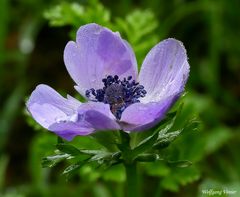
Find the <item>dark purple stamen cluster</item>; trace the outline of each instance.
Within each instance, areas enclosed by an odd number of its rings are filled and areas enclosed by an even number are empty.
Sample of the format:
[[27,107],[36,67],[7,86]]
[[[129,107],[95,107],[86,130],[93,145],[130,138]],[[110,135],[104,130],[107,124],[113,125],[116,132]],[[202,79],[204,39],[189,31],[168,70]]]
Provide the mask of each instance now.
[[104,86],[102,89],[98,89],[96,90],[92,88],[86,91],[85,95],[89,100],[97,102],[102,102],[110,105],[111,112],[117,117],[115,118],[120,119],[123,111],[130,105],[134,103],[140,102],[139,99],[140,97],[144,97],[147,93],[143,86],[134,80],[133,81],[131,76],[130,76],[121,80],[119,78],[116,74],[113,78],[113,76],[110,75],[103,79],[102,80],[103,84],[104,82]]

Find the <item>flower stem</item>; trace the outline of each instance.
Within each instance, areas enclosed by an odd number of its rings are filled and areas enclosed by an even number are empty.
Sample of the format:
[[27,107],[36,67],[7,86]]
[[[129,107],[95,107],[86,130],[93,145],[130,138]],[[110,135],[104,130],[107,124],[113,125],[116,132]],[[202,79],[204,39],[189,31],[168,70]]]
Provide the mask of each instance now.
[[126,188],[127,193],[127,197],[135,197],[133,196],[139,197],[139,188],[137,172],[137,163],[135,162],[131,162],[133,163],[124,163],[125,168],[126,172],[127,183]]
[[120,133],[121,143],[119,147],[122,153],[122,156],[124,161],[123,163],[125,168],[126,174],[126,180],[127,178],[126,185],[126,191],[127,197],[139,197],[139,182],[137,174],[137,162],[133,159],[131,146],[130,143],[131,139],[129,135],[125,132],[121,130],[120,129]]

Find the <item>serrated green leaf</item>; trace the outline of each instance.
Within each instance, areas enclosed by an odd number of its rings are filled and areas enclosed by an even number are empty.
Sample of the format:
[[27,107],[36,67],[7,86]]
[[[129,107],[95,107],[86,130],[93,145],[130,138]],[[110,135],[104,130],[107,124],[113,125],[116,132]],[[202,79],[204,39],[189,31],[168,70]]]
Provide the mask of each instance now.
[[127,15],[124,19],[120,18],[116,18],[115,22],[116,26],[116,30],[121,32],[127,39],[131,44],[133,47],[139,63],[138,65],[140,66],[143,59],[146,54],[154,44],[158,41],[158,37],[155,33],[155,31],[158,25],[158,22],[153,13],[149,10],[134,10],[134,11]]
[[171,129],[175,122],[176,118],[176,116],[177,116],[179,112],[178,111],[174,111],[174,112],[169,113],[165,116],[167,117],[163,119],[159,124],[152,128],[154,129],[151,130],[158,131],[159,131],[159,134],[163,134],[167,132]]
[[62,152],[72,155],[72,156],[76,156],[81,154],[82,152],[78,149],[72,145],[63,143],[58,143],[56,146],[56,148]]
[[161,135],[163,135],[169,131],[172,127],[174,125],[177,114],[177,112],[176,112],[172,114],[172,118],[168,123],[164,125],[164,128],[163,126],[159,127],[158,126],[159,132],[159,139]]
[[[180,130],[166,134],[172,127],[175,121],[176,117],[180,110],[168,114],[167,117],[151,130],[153,134],[146,138],[141,141],[129,154],[131,154],[131,157],[134,158],[140,154],[145,152],[153,147],[153,146],[158,147],[165,147],[169,145],[181,132]],[[181,109],[181,108],[182,107],[178,108]]]
[[73,164],[69,166],[64,170],[62,174],[67,174],[71,173],[71,174],[75,172],[80,169],[80,168],[82,165],[78,163],[77,164]]
[[102,154],[106,153],[106,151],[100,150],[81,150],[82,153],[89,155],[95,155]]
[[49,156],[42,158],[42,166],[43,168],[48,167],[52,167],[56,165],[58,163],[66,159],[70,159],[68,158],[72,157],[68,154],[61,154],[57,155]]
[[[154,133],[161,131],[163,133],[167,132],[172,126],[173,125],[175,120],[175,116],[177,115],[177,111],[173,111],[175,112],[168,113],[164,119],[155,126],[148,131],[137,133],[137,136],[138,146],[143,143],[154,135]],[[167,129],[164,129],[165,128]]]
[[110,11],[99,2],[94,0],[89,0],[88,2],[83,5],[75,2],[72,3],[68,2],[63,2],[49,9],[44,12],[44,17],[49,20],[49,24],[53,26],[64,26],[68,25],[72,26],[74,34],[75,34],[76,30],[82,25],[93,22],[103,25],[110,25]]
[[102,152],[100,153],[95,155],[90,158],[89,162],[97,161],[100,165],[101,164],[105,161],[103,160],[110,160],[112,156],[112,153],[106,152]]
[[70,24],[74,24],[78,17],[81,17],[84,13],[84,7],[79,4],[75,3],[69,3],[63,2],[60,4],[55,6],[48,10],[44,12],[44,17],[49,20],[50,25],[55,26],[62,26]]
[[103,164],[104,162],[108,165],[109,164],[111,165],[115,163],[119,163],[119,160],[121,156],[121,152],[110,152],[102,150],[80,150],[81,154],[89,155],[90,157],[89,156],[88,162],[98,162],[98,164]]
[[183,128],[183,132],[192,131],[197,131],[201,123],[200,121],[195,118],[188,120],[185,124]]
[[171,172],[166,176],[163,179],[162,177],[161,185],[163,188],[174,192],[177,192],[179,188],[181,185],[185,185],[194,181],[198,180],[200,176],[200,173],[197,167],[193,165],[192,166],[185,168],[171,168]]
[[160,149],[168,147],[170,144],[172,142],[181,134],[182,130],[177,130],[179,131],[170,132],[165,134],[159,133],[159,134],[158,138],[156,142],[153,146],[155,148]]
[[158,132],[155,133],[144,140],[137,146],[131,151],[131,154],[133,158],[137,157],[138,155],[146,151],[151,148],[152,148],[153,145],[156,141],[158,137]]

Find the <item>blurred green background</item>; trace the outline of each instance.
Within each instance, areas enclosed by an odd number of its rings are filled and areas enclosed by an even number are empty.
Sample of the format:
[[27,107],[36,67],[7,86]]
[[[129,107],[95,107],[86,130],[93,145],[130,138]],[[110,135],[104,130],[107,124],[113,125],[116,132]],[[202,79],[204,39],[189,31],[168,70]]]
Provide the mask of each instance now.
[[[150,48],[165,38],[173,37],[182,41],[187,49],[191,70],[184,100],[183,119],[197,113],[202,123],[198,131],[191,132],[176,140],[168,149],[173,159],[187,159],[193,162],[193,166],[186,168],[170,168],[162,163],[143,164],[140,168],[142,191],[143,196],[208,196],[202,190],[214,189],[223,191],[225,189],[236,191],[235,194],[224,194],[220,196],[240,196],[240,101],[240,9],[240,0],[151,0],[147,1],[141,0],[132,1],[128,0],[115,1],[103,0],[58,1],[54,0],[0,0],[0,196],[8,197],[15,196],[19,197],[26,196],[93,196],[99,197],[124,196],[123,192],[125,176],[122,166],[118,166],[106,171],[102,172],[90,167],[85,167],[81,169],[78,175],[66,182],[65,177],[60,173],[65,164],[61,163],[51,169],[41,168],[41,158],[53,152],[56,141],[56,136],[49,132],[45,132],[26,115],[25,106],[25,101],[35,86],[41,83],[48,84],[62,93],[76,94],[73,88],[73,82],[66,71],[63,61],[63,52],[65,45],[69,39],[74,39],[74,34],[79,26],[90,22],[95,22],[120,32],[123,38],[129,41],[135,50],[139,66]],[[72,142],[84,147],[94,146],[99,147],[89,138],[79,137]]]

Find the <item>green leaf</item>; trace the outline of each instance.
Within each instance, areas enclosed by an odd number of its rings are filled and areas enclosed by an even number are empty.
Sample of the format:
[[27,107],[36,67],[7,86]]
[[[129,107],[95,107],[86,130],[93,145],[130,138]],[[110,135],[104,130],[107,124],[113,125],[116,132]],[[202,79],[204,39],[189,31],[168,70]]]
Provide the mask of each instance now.
[[56,165],[58,163],[66,159],[68,159],[72,157],[68,154],[59,154],[57,155],[49,156],[42,158],[42,166],[43,168],[48,167],[52,167]]
[[144,162],[144,167],[146,171],[147,174],[151,176],[155,176],[156,178],[156,176],[161,177],[167,176],[169,175],[171,171],[170,167],[166,165],[166,162],[160,161],[155,161],[157,162],[145,163]]
[[141,142],[140,143],[140,144],[131,151],[131,154],[133,158],[137,157],[138,155],[152,148],[153,145],[156,141],[158,137],[158,132],[155,133],[147,138]]
[[55,26],[62,26],[70,24],[74,24],[76,20],[84,14],[84,7],[79,4],[75,3],[69,4],[71,3],[62,2],[62,3],[44,12],[44,17],[49,20],[50,25]]
[[73,156],[76,156],[82,154],[82,152],[78,149],[72,145],[63,143],[60,143],[56,145],[56,148],[62,152],[65,153],[69,154]]
[[100,150],[104,149],[104,145],[103,147],[93,136],[89,135],[90,136],[80,136],[76,137],[71,141],[71,145],[75,146],[76,147],[80,150]]
[[79,150],[79,152],[80,154],[89,155],[88,162],[95,162],[95,161],[99,164],[104,164],[102,163],[106,162],[106,164],[112,164],[119,161],[119,160],[121,156],[121,152],[110,152],[102,150]]
[[171,129],[175,122],[176,118],[176,117],[179,113],[179,111],[173,111],[175,112],[168,113],[166,117],[167,118],[165,118],[157,125],[153,128],[153,130],[158,131],[162,134],[166,133],[167,132]]
[[103,160],[110,160],[112,157],[112,153],[107,152],[103,151],[102,152],[91,157],[89,161],[90,162],[96,161],[100,164],[101,164],[105,161]]
[[205,145],[205,150],[207,154],[210,154],[217,150],[227,142],[232,137],[232,133],[231,133],[229,128],[225,127],[221,126],[223,127],[216,127],[209,132],[210,133],[206,136]]
[[127,39],[130,42],[134,49],[137,59],[139,63],[138,65],[141,65],[141,63],[148,51],[157,43],[158,39],[158,37],[156,33],[155,35],[155,31],[158,25],[158,22],[153,13],[149,10],[134,10],[134,11],[127,15],[124,19],[120,18],[116,18],[115,22],[116,24],[116,30],[121,32]]
[[182,130],[178,130],[178,131],[171,132],[166,134],[162,134],[160,131],[158,138],[156,142],[153,146],[155,148],[160,149],[168,147],[170,144],[172,142],[181,134]]
[[168,114],[167,115],[165,119],[164,119],[157,125],[152,129],[151,129],[153,133],[152,135],[144,139],[134,148],[132,152],[132,156],[135,157],[139,154],[140,154],[150,149],[154,146],[156,146],[154,147],[160,146],[169,142],[169,143],[175,139],[174,137],[177,137],[177,133],[179,136],[179,131],[173,132],[171,133],[173,134],[164,134],[167,132],[171,129],[175,121],[176,117],[176,115],[179,113],[176,111]]
[[75,37],[76,30],[82,25],[86,25],[85,24],[94,22],[105,26],[110,26],[110,13],[108,9],[102,5],[99,1],[94,0],[90,0],[86,2],[88,3],[82,4],[76,3],[62,2],[59,4],[49,9],[44,12],[44,17],[49,20],[49,24],[52,26],[71,26],[73,31],[71,33],[72,36]]
[[82,153],[90,155],[96,155],[106,153],[106,151],[98,150],[81,150]]
[[170,173],[166,176],[162,178],[161,185],[162,188],[169,190],[173,192],[177,192],[178,191],[180,186],[182,185],[183,186],[199,179],[200,177],[200,173],[197,167],[193,165],[192,166],[185,168],[171,168],[171,169]]
[[115,151],[117,150],[117,146],[116,145],[119,141],[119,136],[117,131],[100,131],[93,133],[91,136],[100,144],[105,147],[110,151]]
[[183,128],[183,131],[181,132],[196,131],[197,131],[201,123],[197,118],[191,118],[193,119],[189,119],[188,122],[187,120]]
[[86,162],[80,162],[73,164],[69,166],[66,168],[65,169],[62,174],[70,176],[71,175],[75,174]]
[[141,162],[154,162],[160,160],[160,158],[158,154],[152,153],[143,153],[145,154],[141,154],[137,156],[135,160]]
[[183,168],[188,167],[193,164],[191,163],[193,162],[191,162],[187,160],[181,160],[179,161],[169,161],[167,162],[168,166],[173,167],[178,167]]
[[148,131],[136,133],[136,139],[138,146],[143,143],[156,133],[159,132],[165,133],[166,132],[171,128],[174,123],[175,119],[176,114],[177,116],[177,111],[173,111],[175,112],[168,113],[165,118],[161,121],[155,126]]

